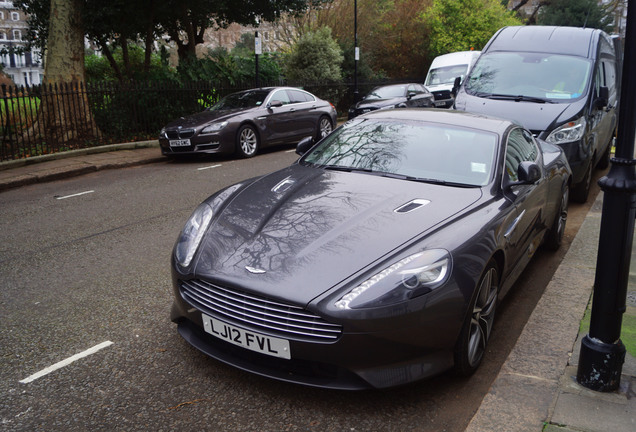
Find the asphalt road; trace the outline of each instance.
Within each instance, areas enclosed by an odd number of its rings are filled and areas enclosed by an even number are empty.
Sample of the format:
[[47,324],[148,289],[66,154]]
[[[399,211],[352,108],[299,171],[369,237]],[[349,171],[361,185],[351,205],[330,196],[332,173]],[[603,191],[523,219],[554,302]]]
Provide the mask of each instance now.
[[[295,153],[283,149],[245,160],[221,159],[195,159],[99,172],[68,180],[30,186],[0,193],[0,429],[10,431],[140,430],[289,431],[463,431],[485,395],[590,207],[572,204],[564,246],[558,253],[539,252],[513,291],[501,304],[485,362],[474,376],[466,380],[447,374],[402,388],[385,391],[343,392],[306,388],[254,376],[212,360],[184,342],[169,319],[171,300],[169,257],[179,231],[195,206],[215,190],[243,179],[272,171],[295,160]],[[96,351],[40,377],[32,375],[96,346]],[[590,204],[599,189],[595,185]]]

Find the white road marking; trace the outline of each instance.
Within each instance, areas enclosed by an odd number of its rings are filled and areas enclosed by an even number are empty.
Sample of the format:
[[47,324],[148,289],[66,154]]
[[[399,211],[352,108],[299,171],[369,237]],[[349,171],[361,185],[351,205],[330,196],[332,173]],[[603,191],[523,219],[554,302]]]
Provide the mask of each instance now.
[[292,153],[296,151],[296,149],[293,149],[285,151],[285,153]]
[[86,191],[70,195],[64,196],[56,196],[55,198],[59,200],[75,197],[87,194],[94,193],[94,190],[88,190],[90,191]]
[[29,383],[50,373],[57,370],[62,368],[82,358],[86,357],[99,351],[113,344],[114,343],[110,341],[106,341],[80,353],[79,353],[59,362],[40,371],[18,382],[25,384]]
[[204,170],[216,168],[222,166],[221,164],[216,164],[218,165],[214,165],[205,167],[198,168],[197,170]]

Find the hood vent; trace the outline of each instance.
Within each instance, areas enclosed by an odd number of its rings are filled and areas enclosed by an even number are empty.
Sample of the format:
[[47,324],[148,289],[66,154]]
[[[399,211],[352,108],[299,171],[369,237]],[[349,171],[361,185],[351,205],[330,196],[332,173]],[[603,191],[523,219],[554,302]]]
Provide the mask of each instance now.
[[399,213],[408,213],[424,206],[430,203],[430,200],[422,199],[416,199],[401,206],[394,210],[394,212]]
[[287,177],[271,189],[272,192],[281,194],[287,191],[295,182],[294,180],[293,180],[289,177]]

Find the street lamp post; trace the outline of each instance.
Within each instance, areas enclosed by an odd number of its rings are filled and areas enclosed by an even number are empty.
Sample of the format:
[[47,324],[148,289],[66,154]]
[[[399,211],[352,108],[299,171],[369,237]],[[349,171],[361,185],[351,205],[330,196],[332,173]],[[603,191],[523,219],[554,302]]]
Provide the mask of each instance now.
[[359,51],[357,37],[357,0],[354,0],[354,102],[358,102],[359,98],[358,83],[358,69]]
[[582,339],[577,374],[577,382],[583,386],[593,390],[606,392],[618,390],[626,349],[620,339],[622,316],[626,309],[626,296],[634,229],[634,220],[636,212],[636,181],[634,153],[634,143],[636,136],[636,80],[630,79],[636,71],[636,0],[629,0],[620,104],[616,150],[609,173],[598,181],[604,195],[598,253],[589,333]]
[[262,50],[261,39],[260,39],[258,31],[255,31],[255,80],[256,88],[260,88],[259,69],[259,55],[262,54]]

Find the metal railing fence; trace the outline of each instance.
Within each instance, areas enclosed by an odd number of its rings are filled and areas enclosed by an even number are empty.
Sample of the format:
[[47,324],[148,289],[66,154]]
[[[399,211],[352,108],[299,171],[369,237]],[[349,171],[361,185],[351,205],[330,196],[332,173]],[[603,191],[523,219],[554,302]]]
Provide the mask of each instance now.
[[[0,162],[76,149],[100,146],[115,143],[141,141],[157,138],[160,130],[168,122],[182,116],[192,114],[212,105],[227,94],[254,87],[252,82],[231,85],[206,81],[186,83],[168,82],[139,82],[121,83],[111,82],[89,83],[65,83],[60,85],[14,86],[1,85],[0,99]],[[352,83],[293,83],[278,81],[262,83],[263,87],[268,86],[289,85],[303,88],[335,105],[340,116],[346,115],[347,109],[354,101],[354,89]],[[359,83],[359,93],[363,95],[375,86],[387,82]]]

